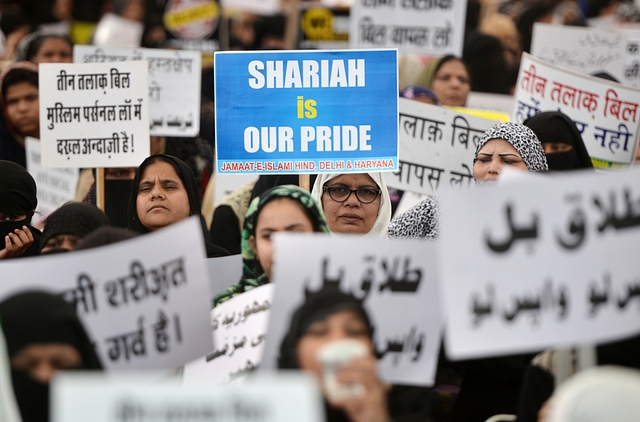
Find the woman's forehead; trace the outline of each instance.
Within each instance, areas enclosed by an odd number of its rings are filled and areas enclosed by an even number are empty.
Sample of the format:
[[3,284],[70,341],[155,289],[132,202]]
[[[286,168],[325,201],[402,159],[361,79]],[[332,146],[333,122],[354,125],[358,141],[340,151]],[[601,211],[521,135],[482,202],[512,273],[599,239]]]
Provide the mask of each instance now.
[[521,157],[521,155],[515,147],[510,143],[504,139],[500,138],[495,138],[486,142],[482,147],[479,152],[479,154],[496,154],[494,153],[503,154],[515,154]]
[[331,182],[331,184],[354,184],[358,186],[365,185],[369,185],[378,186],[377,184],[371,176],[365,173],[355,173],[351,174],[342,174],[328,181],[327,183]]

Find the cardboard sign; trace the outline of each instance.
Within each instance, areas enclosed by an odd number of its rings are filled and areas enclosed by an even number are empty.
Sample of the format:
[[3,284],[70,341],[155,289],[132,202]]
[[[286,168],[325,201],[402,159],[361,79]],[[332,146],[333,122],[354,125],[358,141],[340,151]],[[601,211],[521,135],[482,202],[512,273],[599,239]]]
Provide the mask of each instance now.
[[461,359],[539,351],[548,348],[612,341],[639,333],[640,281],[638,277],[637,252],[640,246],[640,168],[604,174],[586,171],[530,177],[501,186],[482,187],[461,192],[448,191],[441,195],[443,236],[439,241],[441,265],[440,285],[446,317],[446,349],[451,358]]
[[213,330],[214,349],[205,356],[185,366],[182,379],[185,384],[198,383],[206,383],[214,385],[244,381],[249,374],[260,364],[263,354],[271,306],[275,285],[271,283],[248,291],[217,306],[211,311],[211,318]]
[[298,44],[298,49],[348,49],[350,13],[349,9],[341,8],[331,8],[316,3],[308,5],[301,11],[300,22],[302,33],[302,38]]
[[580,74],[548,64],[525,53],[522,59],[515,94],[516,104],[512,120],[519,123],[542,111],[561,111],[570,117],[576,124],[595,167],[606,169],[625,167],[633,161],[638,142],[640,89],[621,85],[601,79]]
[[398,137],[397,104],[397,52],[389,50],[376,51],[282,52],[224,52],[215,54],[215,91],[217,170],[219,174],[248,172],[266,174],[291,173],[355,172],[357,173],[397,169]]
[[[435,245],[431,242],[413,241],[392,241],[352,236],[306,235],[287,234],[275,236],[275,272],[273,280],[276,286],[269,323],[268,336],[261,368],[276,368],[281,342],[291,328],[293,312],[305,302],[305,292],[311,293],[335,287],[361,301],[374,328],[372,343],[378,355],[378,374],[384,382],[415,385],[431,385],[434,379],[440,341],[440,315],[437,297]],[[312,250],[319,253],[308,253]]]
[[22,259],[2,264],[3,282],[0,288],[0,298],[5,298],[23,290],[43,289],[57,293],[75,306],[106,369],[174,369],[210,351],[211,345],[209,313],[211,295],[208,284],[208,276],[201,227],[198,219],[194,217],[164,229],[127,241],[99,248],[56,255]]
[[38,203],[36,209],[36,213],[45,217],[66,202],[74,199],[77,184],[79,176],[78,170],[69,168],[50,168],[46,169],[41,166],[41,142],[35,138],[27,137],[25,141],[26,149],[26,159],[27,169],[37,183],[37,195]]
[[152,383],[147,380],[129,376],[108,377],[98,374],[65,372],[55,377],[52,383],[51,398],[52,422],[79,422],[83,421],[102,422],[144,421],[149,422],[200,421],[232,422],[245,421],[280,422],[324,422],[324,410],[319,389],[314,380],[304,374],[281,374],[277,376],[261,377],[244,384],[215,388],[205,385],[184,386],[174,380]]
[[444,185],[456,188],[470,186],[473,182],[473,158],[476,147],[484,132],[498,122],[463,114],[451,109],[422,103],[400,97],[400,146],[399,171],[385,174],[385,181],[389,187],[423,193],[432,194]]
[[564,26],[539,23],[534,23],[531,50],[532,55],[546,62],[563,68],[590,75],[605,72],[614,77],[617,81],[622,82],[624,77],[623,69],[625,61],[626,38],[623,33],[588,27]]
[[190,51],[152,49],[98,48],[91,46],[75,45],[74,50],[74,62],[79,63],[99,63],[144,60],[148,61],[149,101],[150,134],[158,136],[178,136],[182,137],[195,136],[199,133],[200,128],[201,72],[201,52]]
[[105,64],[43,64],[39,68],[40,104],[40,127],[43,167],[75,168],[82,167],[136,167],[150,154],[149,131],[148,65],[143,62],[120,62]]
[[462,56],[465,19],[467,0],[441,0],[431,1],[409,0],[363,0],[354,2],[351,11],[350,35],[349,37],[351,48],[398,48],[401,53],[412,53],[433,56],[451,54]]

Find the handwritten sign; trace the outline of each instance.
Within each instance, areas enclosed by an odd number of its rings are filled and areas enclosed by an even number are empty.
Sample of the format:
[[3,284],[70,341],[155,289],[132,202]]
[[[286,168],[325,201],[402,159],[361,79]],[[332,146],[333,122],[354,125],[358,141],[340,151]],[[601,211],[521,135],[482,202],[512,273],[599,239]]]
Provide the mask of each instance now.
[[400,52],[436,56],[448,54],[462,56],[464,29],[464,22],[466,14],[466,0],[437,0],[431,1],[409,0],[355,0],[351,8],[350,39],[351,48],[398,48]]
[[274,284],[268,284],[251,290],[233,298],[215,307],[211,312],[211,318],[213,330],[214,349],[204,357],[197,360],[185,366],[183,376],[183,383],[205,382],[214,385],[237,382],[246,378],[260,363],[262,359],[267,329],[274,289]]
[[196,136],[200,130],[201,64],[201,52],[190,51],[152,49],[98,48],[91,46],[75,45],[74,50],[74,59],[76,63],[118,63],[124,61],[135,61],[144,60],[148,61],[149,101],[150,134],[160,136]]
[[590,171],[525,179],[498,187],[486,187],[459,192],[449,191],[441,195],[443,236],[440,241],[441,287],[447,320],[446,337],[447,352],[455,359],[528,352],[554,347],[617,340],[640,332],[638,309],[640,302],[640,284],[636,254],[640,244],[640,168],[603,175]]
[[542,111],[559,110],[569,116],[576,124],[595,167],[613,169],[627,166],[633,160],[638,143],[638,132],[640,121],[638,114],[638,106],[640,102],[640,88],[626,87],[619,84],[562,69],[544,62],[524,53],[522,60],[515,93],[516,104],[512,120],[519,123]]
[[397,169],[398,133],[397,108],[397,52],[389,50],[373,51],[279,52],[244,53],[224,52],[215,54],[215,95],[217,168],[219,174],[248,172],[266,174],[290,173],[363,172]]
[[625,60],[626,37],[622,33],[589,27],[581,27],[534,23],[531,50],[532,55],[546,62],[564,68],[591,75],[603,72],[608,73],[619,81],[623,81],[623,68]]
[[626,36],[624,74],[623,83],[626,85],[638,87],[640,86],[640,30],[626,30],[623,32]]
[[138,166],[149,154],[149,110],[147,64],[142,62],[123,62],[110,64],[43,64],[39,69],[40,103],[40,129],[42,148],[42,167],[117,167]]
[[104,366],[109,369],[139,368],[144,369],[176,368],[210,351],[211,345],[209,314],[211,294],[209,290],[203,240],[199,221],[194,217],[159,231],[124,242],[95,249],[47,257],[30,258],[3,264],[3,282],[0,288],[0,297],[5,298],[21,290],[40,288],[59,293],[66,300],[74,304],[93,341]]
[[244,384],[215,388],[205,385],[183,386],[176,380],[151,383],[147,380],[123,375],[106,377],[105,375],[67,372],[53,378],[51,390],[52,422],[76,422],[90,420],[94,422],[133,422],[137,421],[154,422],[199,421],[234,422],[242,421],[281,422],[320,422],[325,420],[320,391],[314,380],[302,373],[294,374],[281,374],[268,377],[260,377]]
[[301,5],[305,8],[301,11],[300,22],[302,33],[302,38],[299,42],[299,49],[348,49],[350,13],[349,9],[327,7],[317,3],[313,4]]
[[441,186],[446,185],[456,188],[470,186],[473,182],[473,172],[472,165],[475,149],[484,132],[495,124],[495,121],[467,115],[449,109],[400,98],[399,102],[400,110],[399,120],[400,128],[400,151],[398,171],[385,174],[385,181],[389,187],[423,193],[431,194],[437,191]]
[[[440,319],[435,269],[435,245],[431,242],[409,241],[390,241],[383,239],[366,239],[358,237],[319,235],[300,235],[288,234],[275,237],[275,273],[273,278],[276,285],[264,355],[261,368],[276,368],[281,343],[290,327],[292,314],[305,301],[305,291],[312,293],[328,287],[339,287],[344,293],[351,294],[361,301],[374,327],[373,344],[378,356],[378,372],[383,381],[402,384],[429,385],[433,383],[440,340]],[[303,253],[310,250],[323,251],[316,254]]]
[[69,168],[47,169],[41,167],[41,150],[40,141],[34,138],[28,137],[25,139],[26,145],[26,159],[27,169],[37,183],[37,194],[38,204],[36,209],[36,213],[43,216],[46,216],[53,211],[66,202],[74,199],[77,184],[79,176],[78,170]]

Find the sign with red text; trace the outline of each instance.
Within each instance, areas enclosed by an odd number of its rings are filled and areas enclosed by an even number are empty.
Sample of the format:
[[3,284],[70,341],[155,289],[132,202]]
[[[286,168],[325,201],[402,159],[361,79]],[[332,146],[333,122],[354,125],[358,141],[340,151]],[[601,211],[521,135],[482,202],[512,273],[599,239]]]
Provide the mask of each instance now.
[[462,359],[533,352],[553,347],[563,347],[614,341],[640,333],[640,281],[637,258],[640,247],[640,168],[630,168],[602,175],[588,170],[527,177],[496,186],[484,186],[462,192],[448,191],[440,195],[442,232],[447,234],[438,243],[441,268],[440,288],[446,321],[446,349],[451,358]]
[[516,103],[511,120],[519,123],[542,111],[561,111],[570,117],[575,123],[582,137],[595,168],[610,169],[625,167],[633,161],[638,142],[640,119],[638,108],[640,101],[640,89],[621,85],[616,83],[567,70],[551,65],[527,54],[523,54],[515,95]]

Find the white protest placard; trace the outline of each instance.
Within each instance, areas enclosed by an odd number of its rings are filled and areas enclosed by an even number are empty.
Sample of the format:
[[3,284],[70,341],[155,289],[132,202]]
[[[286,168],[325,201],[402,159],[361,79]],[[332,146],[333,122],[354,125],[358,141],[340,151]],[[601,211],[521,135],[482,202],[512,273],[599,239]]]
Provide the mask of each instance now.
[[92,39],[92,44],[96,46],[105,47],[139,47],[141,43],[144,27],[144,23],[125,18],[113,13],[106,13],[101,19],[95,29]]
[[214,206],[219,205],[222,200],[242,186],[252,184],[257,180],[257,176],[254,174],[215,174],[214,197]]
[[148,64],[139,61],[133,62],[74,64],[46,63],[39,67],[40,105],[40,127],[43,167],[137,167],[150,153],[149,130]]
[[[471,186],[473,180],[473,159],[476,147],[484,132],[498,122],[464,114],[447,108],[426,104],[400,97],[399,102],[400,147],[398,171],[383,174],[388,187],[422,193],[433,194],[444,185],[456,188]],[[442,185],[440,180],[444,176]]]
[[281,342],[291,328],[293,312],[304,304],[306,295],[328,288],[338,287],[343,293],[352,295],[361,302],[373,327],[372,342],[378,357],[378,372],[383,382],[413,385],[433,385],[440,341],[440,316],[436,278],[436,266],[435,247],[432,242],[412,241],[396,241],[350,236],[278,234],[275,239],[275,272],[273,278],[276,287],[272,305],[265,351],[260,368],[277,368]]
[[355,0],[351,8],[349,40],[351,48],[397,48],[402,53],[411,53],[434,56],[452,54],[462,57],[465,18],[466,14],[466,0],[439,0],[433,1],[411,0]]
[[522,59],[515,92],[516,106],[511,120],[519,123],[542,111],[561,111],[572,119],[580,132],[595,168],[611,169],[625,167],[633,161],[638,143],[639,124],[638,105],[640,101],[640,89],[621,85],[616,83],[567,70],[554,66],[524,53]]
[[210,292],[215,295],[230,287],[239,281],[242,275],[242,255],[240,254],[213,258],[208,258],[207,261],[209,280]]
[[470,91],[467,97],[466,107],[472,109],[493,111],[502,112],[510,116],[513,112],[514,100],[513,96],[509,95],[498,94]]
[[169,369],[176,368],[210,351],[212,346],[209,312],[211,296],[201,227],[198,219],[194,217],[161,230],[123,242],[98,248],[45,257],[27,258],[2,264],[2,284],[0,288],[0,298],[4,299],[20,291],[31,289],[43,289],[59,294],[66,300],[75,305],[102,362],[107,369]]
[[196,136],[200,129],[201,83],[201,53],[194,51],[137,48],[98,48],[94,46],[76,45],[74,49],[74,63],[109,63],[144,60],[148,61],[148,69],[149,91],[148,95],[149,107],[149,120],[150,134],[157,136]]
[[281,11],[280,1],[276,0],[221,0],[221,3],[224,8],[230,8],[244,10],[260,15],[273,15]]
[[301,35],[298,44],[298,49],[346,49],[349,45],[349,34],[350,12],[349,8],[324,5],[317,2],[311,3],[301,3],[302,8],[300,16]]
[[36,213],[46,216],[53,211],[66,202],[74,199],[79,175],[78,169],[69,168],[43,168],[41,165],[41,145],[40,141],[34,138],[28,137],[25,140],[27,169],[37,183],[37,195],[38,203],[36,209]]
[[54,377],[51,388],[51,422],[132,422],[136,421],[154,422],[199,421],[234,422],[245,421],[278,422],[324,422],[324,409],[317,383],[306,374],[280,374],[267,377],[258,377],[246,383],[218,388],[205,385],[193,385],[185,386],[173,380],[151,384],[147,381],[129,377],[108,377],[98,374],[74,373],[70,371]]
[[640,332],[640,280],[638,276],[637,252],[640,246],[640,168],[602,175],[589,170],[527,178],[500,186],[483,187],[462,192],[448,191],[441,195],[443,237],[439,240],[441,271],[440,285],[446,317],[446,350],[452,359],[462,359],[530,352],[549,348],[618,340]]
[[623,32],[626,36],[625,54],[624,75],[623,84],[636,87],[640,86],[640,30],[627,30]]
[[565,26],[539,23],[534,23],[531,50],[532,55],[544,61],[560,67],[591,75],[604,72],[608,73],[618,81],[622,83],[624,75],[623,69],[625,62],[626,36],[620,32],[611,31],[588,27]]
[[186,365],[183,374],[183,382],[189,384],[199,382],[216,385],[244,380],[251,371],[259,365],[262,358],[274,289],[275,285],[271,283],[248,291],[216,306],[211,312],[211,318],[213,330],[214,349],[204,357]]

